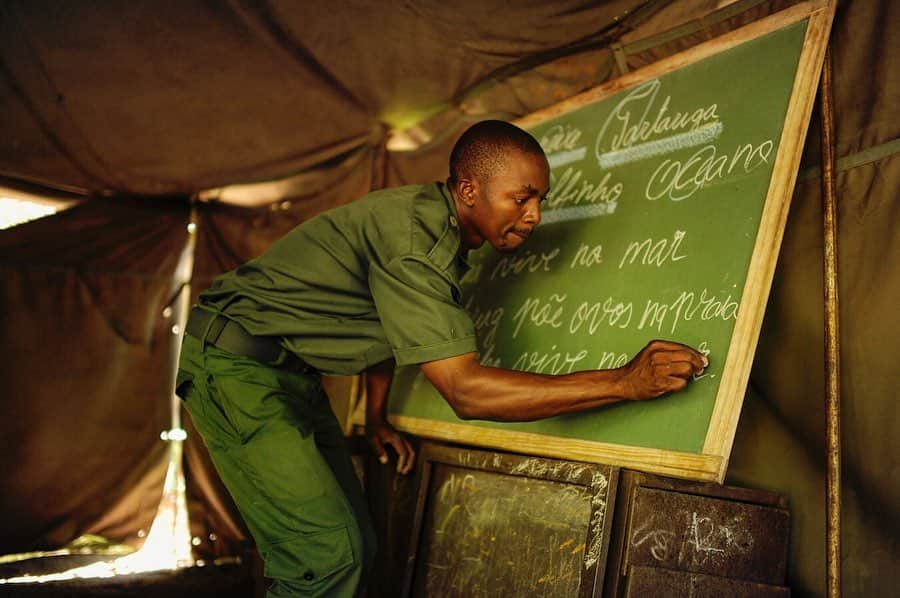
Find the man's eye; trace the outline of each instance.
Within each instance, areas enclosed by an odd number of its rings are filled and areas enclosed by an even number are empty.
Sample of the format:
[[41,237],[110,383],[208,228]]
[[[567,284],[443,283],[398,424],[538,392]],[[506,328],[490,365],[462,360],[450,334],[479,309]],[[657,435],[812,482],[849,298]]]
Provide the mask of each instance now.
[[527,202],[529,198],[527,197],[523,197],[525,198],[515,198],[515,202],[519,205],[523,205]]

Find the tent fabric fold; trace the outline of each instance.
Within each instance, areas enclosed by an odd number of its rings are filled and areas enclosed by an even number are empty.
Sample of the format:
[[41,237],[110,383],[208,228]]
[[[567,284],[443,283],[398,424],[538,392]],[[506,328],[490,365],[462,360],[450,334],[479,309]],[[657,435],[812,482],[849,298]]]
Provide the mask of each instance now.
[[186,206],[152,202],[95,200],[55,217],[37,220],[0,234],[0,343],[5,357],[0,364],[5,415],[2,438],[3,470],[0,479],[4,535],[0,541],[0,551],[17,552],[24,547],[61,545],[86,532],[125,539],[134,537],[152,518],[164,474],[159,468],[166,449],[158,434],[168,427],[169,366],[174,345],[171,324],[163,310],[171,299],[175,264],[186,239]]

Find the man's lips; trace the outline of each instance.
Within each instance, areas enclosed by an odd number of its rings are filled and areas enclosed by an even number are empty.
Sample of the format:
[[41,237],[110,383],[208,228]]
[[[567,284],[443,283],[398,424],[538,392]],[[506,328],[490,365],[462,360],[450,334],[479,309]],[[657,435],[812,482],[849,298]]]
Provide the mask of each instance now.
[[511,232],[516,235],[522,238],[523,240],[528,238],[530,235],[532,231],[530,230],[523,230],[513,229]]

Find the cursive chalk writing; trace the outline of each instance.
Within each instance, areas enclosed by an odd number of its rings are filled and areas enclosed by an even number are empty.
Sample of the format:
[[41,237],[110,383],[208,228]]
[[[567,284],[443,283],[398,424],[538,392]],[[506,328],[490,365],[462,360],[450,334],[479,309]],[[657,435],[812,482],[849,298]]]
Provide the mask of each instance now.
[[675,262],[684,259],[686,255],[678,253],[680,246],[686,235],[686,231],[676,230],[671,240],[663,238],[655,241],[651,238],[630,243],[619,263],[619,270],[626,264],[634,264],[639,258],[639,263],[643,265],[655,265],[660,268],[666,262]]
[[637,329],[651,328],[655,327],[659,332],[670,321],[670,332],[674,333],[681,322],[691,320],[696,317],[703,321],[718,319],[724,321],[736,318],[739,303],[733,300],[731,294],[720,297],[703,288],[698,299],[696,292],[683,291],[675,300],[667,304],[648,299]]
[[581,130],[575,127],[567,123],[553,126],[542,135],[539,143],[547,154],[559,151],[571,150],[575,148],[582,134]]
[[611,351],[604,351],[598,364],[596,369],[604,369],[617,368],[622,366],[629,362],[629,357],[627,353],[622,353],[618,354]]
[[569,333],[577,333],[583,326],[587,325],[587,332],[593,335],[600,326],[605,324],[610,327],[626,328],[630,324],[633,310],[631,302],[617,302],[610,296],[602,302],[583,302],[577,307],[569,321]]
[[623,191],[623,183],[611,181],[611,173],[606,172],[598,184],[583,177],[582,171],[572,167],[568,167],[558,179],[554,175],[551,180],[551,190],[547,193],[543,208],[550,210],[582,204],[606,203],[610,204],[617,202]]
[[748,174],[769,162],[774,146],[772,140],[766,140],[757,145],[747,144],[738,146],[730,158],[727,154],[719,155],[715,145],[707,145],[699,149],[685,161],[669,159],[663,160],[649,178],[645,191],[645,197],[651,201],[666,197],[673,201],[681,201],[690,197],[703,187],[717,180],[721,180],[735,172]]
[[548,325],[556,329],[562,325],[563,308],[567,295],[551,294],[547,301],[543,301],[539,298],[527,298],[513,316],[515,327],[511,338],[516,338],[524,322],[528,321],[536,327]]
[[602,263],[602,245],[599,244],[592,247],[582,242],[570,264],[569,268],[582,267],[590,267]]
[[522,353],[513,364],[512,369],[538,373],[545,373],[554,375],[571,373],[575,370],[575,366],[586,358],[589,353],[585,350],[581,350],[575,353],[557,351],[557,346],[553,345],[549,352],[543,353],[538,351]]
[[707,123],[718,122],[717,104],[713,103],[695,109],[682,112],[669,112],[671,96],[667,95],[658,108],[656,103],[661,83],[657,78],[634,88],[616,105],[602,126],[595,143],[595,154],[598,160],[602,160],[603,153],[617,151],[651,139],[683,131],[696,129]]
[[525,250],[523,254],[506,256],[498,260],[490,275],[490,281],[498,277],[502,279],[512,276],[516,276],[525,271],[532,273],[540,270],[548,272],[553,261],[560,253],[560,249],[556,248],[546,253],[542,252],[539,254],[534,253],[529,250]]
[[472,318],[479,343],[480,351],[480,360],[483,365],[496,367],[500,365],[500,358],[494,355],[497,332],[506,310],[502,307],[486,310],[481,309],[470,297],[465,306],[465,308]]

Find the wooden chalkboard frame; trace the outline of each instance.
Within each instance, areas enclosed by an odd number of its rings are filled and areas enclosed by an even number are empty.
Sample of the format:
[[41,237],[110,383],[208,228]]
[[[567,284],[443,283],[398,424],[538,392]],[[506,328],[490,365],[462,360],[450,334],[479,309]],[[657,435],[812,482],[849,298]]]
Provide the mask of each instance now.
[[543,480],[587,488],[592,494],[590,515],[585,523],[588,531],[584,542],[583,565],[579,595],[583,597],[599,596],[603,588],[619,474],[619,468],[606,465],[531,457],[448,446],[425,442],[421,448],[417,477],[418,493],[404,579],[402,596],[406,598],[413,595],[416,567],[426,514],[432,507],[431,494],[432,486],[431,481],[434,469],[443,465],[506,476],[525,477],[534,480]]
[[516,121],[519,126],[528,128],[765,35],[805,20],[808,24],[751,260],[720,384],[702,449],[699,454],[560,437],[527,432],[479,427],[462,423],[446,422],[396,414],[389,417],[397,428],[421,436],[486,447],[560,458],[613,464],[634,469],[689,479],[723,481],[725,474],[769,294],[829,35],[835,11],[835,0],[818,0],[801,3],[621,77]]

